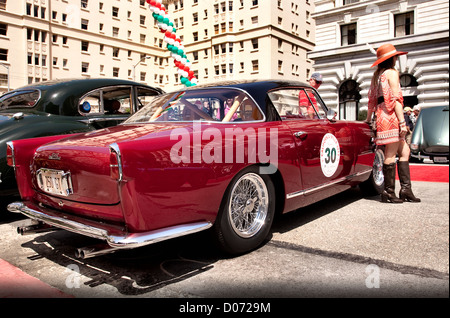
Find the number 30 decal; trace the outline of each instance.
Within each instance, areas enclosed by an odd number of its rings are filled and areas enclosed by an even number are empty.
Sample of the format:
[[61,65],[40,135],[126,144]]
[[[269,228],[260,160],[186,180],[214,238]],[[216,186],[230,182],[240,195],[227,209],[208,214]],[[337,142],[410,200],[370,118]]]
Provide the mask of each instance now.
[[327,177],[332,177],[337,170],[339,165],[340,159],[340,148],[339,143],[337,139],[334,135],[327,133],[323,138],[320,150],[320,155],[321,167],[323,174]]

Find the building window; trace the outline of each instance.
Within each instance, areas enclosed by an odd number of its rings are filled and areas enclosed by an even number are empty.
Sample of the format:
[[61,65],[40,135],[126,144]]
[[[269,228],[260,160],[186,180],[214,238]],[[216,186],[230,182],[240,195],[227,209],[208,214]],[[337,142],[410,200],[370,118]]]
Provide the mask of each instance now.
[[6,0],[0,0],[0,9],[6,10]]
[[398,14],[394,16],[395,22],[395,32],[394,36],[397,37],[405,36],[414,34],[414,12],[408,12],[406,13]]
[[118,58],[119,56],[119,50],[120,52],[119,48],[113,48],[113,56],[114,58]]
[[119,71],[120,69],[116,67],[114,67],[113,70],[113,77],[119,77]]
[[1,23],[0,24],[0,35],[5,36],[7,36],[7,24]]
[[356,23],[352,23],[352,24],[341,25],[341,46],[356,44],[357,34],[357,27]]
[[88,25],[89,21],[86,19],[82,19],[81,22],[81,29],[84,30],[88,30]]
[[252,39],[252,46],[253,50],[258,50],[259,47],[258,43],[258,39]]
[[346,80],[341,86],[339,90],[339,118],[347,120],[362,120],[366,119],[367,113],[360,112],[359,102],[361,98],[359,84],[354,80]]
[[7,86],[8,84],[8,78],[7,74],[0,74],[0,86]]
[[282,74],[283,72],[283,62],[282,60],[278,60],[278,73]]
[[85,62],[82,62],[82,66],[81,69],[82,73],[88,73],[89,67],[89,63]]
[[407,107],[414,108],[419,102],[417,95],[418,95],[418,91],[417,89],[418,83],[417,79],[413,76],[409,74],[403,74],[401,75],[400,76],[400,84],[402,89],[404,101],[404,107]]
[[117,38],[119,35],[119,28],[115,27],[113,27],[112,36]]
[[259,61],[257,60],[253,60],[252,63],[252,68],[253,72],[258,72],[259,70]]
[[89,47],[89,42],[86,41],[82,41],[81,44],[81,49],[83,52],[87,52]]
[[81,0],[81,8],[87,8],[88,4],[88,0]]
[[8,59],[8,50],[6,49],[0,49],[0,60],[3,61],[7,61]]
[[346,5],[354,3],[358,3],[360,1],[358,0],[343,0],[343,5]]

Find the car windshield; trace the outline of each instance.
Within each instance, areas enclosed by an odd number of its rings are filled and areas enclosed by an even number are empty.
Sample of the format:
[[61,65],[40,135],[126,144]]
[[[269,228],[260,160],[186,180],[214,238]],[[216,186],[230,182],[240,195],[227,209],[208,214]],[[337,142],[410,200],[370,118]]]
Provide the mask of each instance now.
[[147,104],[137,113],[131,117],[125,122],[126,124],[135,123],[186,121],[210,121],[227,122],[254,121],[263,120],[264,116],[252,98],[240,90],[224,88],[218,88],[214,89],[200,89],[171,93],[159,96],[155,98]]
[[22,91],[15,91],[5,94],[0,97],[0,110],[11,109],[13,108],[34,107],[38,101],[40,97],[40,90],[24,90]]

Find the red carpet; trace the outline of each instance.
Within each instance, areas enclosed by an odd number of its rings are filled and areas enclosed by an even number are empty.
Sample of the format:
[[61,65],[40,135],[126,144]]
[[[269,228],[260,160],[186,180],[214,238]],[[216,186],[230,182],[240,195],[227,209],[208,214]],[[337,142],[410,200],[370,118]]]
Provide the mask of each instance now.
[[[411,180],[413,181],[436,182],[444,182],[449,183],[449,165],[436,165],[432,164],[428,165],[424,164],[410,164],[410,168]],[[397,175],[397,181],[398,179],[398,173]]]
[[5,261],[0,258],[0,298],[70,298],[73,296],[68,295],[57,289],[52,287],[33,277],[25,273],[18,268]]

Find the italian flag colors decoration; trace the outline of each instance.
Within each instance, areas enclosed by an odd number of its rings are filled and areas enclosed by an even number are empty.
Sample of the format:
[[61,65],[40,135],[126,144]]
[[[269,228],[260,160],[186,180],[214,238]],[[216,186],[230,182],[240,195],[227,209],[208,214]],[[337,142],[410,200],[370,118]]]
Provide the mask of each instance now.
[[167,49],[171,52],[171,56],[174,60],[174,63],[177,68],[177,71],[180,76],[181,83],[188,87],[194,86],[198,83],[193,71],[191,69],[192,65],[188,59],[185,52],[185,48],[180,38],[176,33],[176,29],[172,20],[167,12],[167,10],[161,0],[145,0],[149,5],[153,17],[157,22],[157,24],[161,32],[164,33],[164,40],[167,45]]

